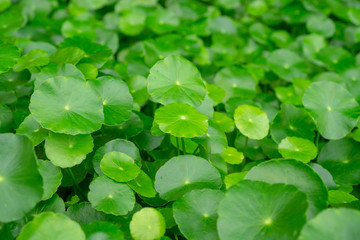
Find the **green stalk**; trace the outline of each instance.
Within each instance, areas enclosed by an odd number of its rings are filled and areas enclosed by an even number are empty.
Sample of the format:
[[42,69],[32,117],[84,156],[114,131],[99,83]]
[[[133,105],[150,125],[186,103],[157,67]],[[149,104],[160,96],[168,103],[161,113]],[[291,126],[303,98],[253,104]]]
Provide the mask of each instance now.
[[179,157],[180,153],[180,146],[178,137],[174,137],[176,138],[177,150],[177,154]]
[[187,154],[186,153],[186,150],[184,138],[182,136],[181,140],[182,144],[183,155]]
[[199,144],[194,151],[192,155],[196,155],[195,154],[198,150],[200,148],[200,144]]
[[318,132],[317,130],[315,143],[316,147],[318,147],[320,136],[319,130]]
[[86,200],[86,198],[84,194],[82,193],[81,189],[76,181],[76,180],[71,168],[67,168],[68,171],[71,177],[74,184],[75,188],[79,195],[79,196],[82,200]]

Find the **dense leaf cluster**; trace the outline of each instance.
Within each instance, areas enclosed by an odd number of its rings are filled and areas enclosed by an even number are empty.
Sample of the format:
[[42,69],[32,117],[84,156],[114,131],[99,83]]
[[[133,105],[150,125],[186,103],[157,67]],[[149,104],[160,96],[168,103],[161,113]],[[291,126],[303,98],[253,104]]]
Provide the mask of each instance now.
[[163,240],[174,239],[211,240],[357,240],[360,235],[360,92],[360,6],[359,0],[0,0],[0,240],[41,240],[93,240],[108,239]]

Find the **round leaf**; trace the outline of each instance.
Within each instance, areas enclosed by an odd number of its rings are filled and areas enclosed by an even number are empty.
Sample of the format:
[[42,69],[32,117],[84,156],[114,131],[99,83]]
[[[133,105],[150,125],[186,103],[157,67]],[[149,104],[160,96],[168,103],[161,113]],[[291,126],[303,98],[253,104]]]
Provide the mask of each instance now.
[[36,216],[32,221],[31,221],[26,224],[20,233],[17,239],[21,240],[42,239],[62,240],[67,239],[81,240],[85,240],[85,235],[78,223],[61,214],[57,213],[46,212]]
[[164,218],[160,212],[153,208],[146,207],[142,209],[134,214],[130,223],[130,231],[132,236],[134,240],[152,240],[160,238],[165,234],[166,227]]
[[303,104],[315,121],[318,129],[322,136],[328,139],[340,139],[347,135],[355,126],[357,121],[357,117],[354,113],[358,105],[356,101],[346,89],[340,85],[332,82],[319,81],[321,82],[314,82],[307,88],[303,97]]
[[308,240],[321,239],[336,240],[340,239],[347,240],[357,239],[360,233],[360,228],[358,227],[360,224],[360,211],[352,209],[338,208],[340,209],[326,209],[311,220],[305,225],[298,240]]
[[48,136],[49,132],[47,129],[42,128],[42,127],[34,118],[31,114],[27,116],[16,131],[17,134],[23,135],[27,137],[32,141],[34,147],[38,145]]
[[129,90],[125,82],[118,78],[107,76],[103,76],[91,82],[95,89],[100,95],[102,99],[103,103],[104,119],[104,124],[109,125],[119,125],[123,123],[130,118],[130,116],[132,109],[132,97],[129,92]]
[[15,72],[18,72],[35,67],[38,67],[46,65],[49,63],[49,57],[47,52],[41,49],[36,49],[32,50],[28,53],[24,55],[19,59],[17,64],[13,68]]
[[118,152],[109,152],[104,155],[100,163],[100,166],[103,173],[110,178],[118,182],[127,182],[134,179],[138,176],[140,172],[140,168],[136,165],[133,158],[132,158],[128,155],[124,153]]
[[126,184],[120,183],[115,182],[105,176],[101,176],[94,179],[91,183],[89,187],[90,190],[88,194],[88,198],[93,208],[100,211],[110,214],[117,215],[125,215],[134,208],[135,200],[134,193]]
[[252,106],[248,105],[241,105],[235,110],[234,117],[235,124],[242,134],[252,139],[256,139],[258,140],[264,138],[268,134],[269,126],[269,120],[266,113],[257,107]]
[[319,155],[318,159],[318,163],[330,172],[334,179],[336,183],[345,184],[360,184],[360,143],[348,138],[338,140],[334,140],[327,143],[322,149]]
[[282,183],[295,186],[302,192],[306,193],[310,207],[307,210],[307,214],[308,220],[319,212],[327,207],[327,189],[319,175],[309,166],[301,162],[294,160],[271,160],[262,163],[251,169],[247,174],[245,178],[250,180],[263,181],[271,184],[278,183]]
[[62,168],[67,168],[72,167],[81,163],[85,159],[87,154],[91,152],[94,146],[93,141],[91,135],[70,135],[54,133],[51,132],[47,138],[45,144],[45,151],[47,156],[55,166],[58,166]]
[[224,199],[220,203],[218,209],[219,218],[217,223],[220,239],[225,240],[231,240],[240,238],[243,240],[251,240],[282,239],[295,240],[306,221],[305,213],[308,206],[305,194],[299,191],[293,186],[282,184],[270,184],[263,182],[252,181],[244,180],[229,189],[225,195]]
[[243,161],[244,157],[243,153],[242,152],[238,152],[236,148],[231,147],[227,147],[224,152],[221,153],[221,154],[225,161],[226,162],[230,164],[239,164]]
[[207,132],[208,126],[208,119],[205,115],[200,113],[193,107],[187,104],[183,103],[172,103],[156,110],[154,119],[159,126],[162,131],[170,134],[177,137],[185,137],[190,138],[199,136],[203,135]]
[[198,240],[203,239],[205,240],[210,239],[214,240],[219,239],[217,231],[216,223],[217,219],[217,207],[224,194],[221,190],[200,189],[202,190],[194,190],[186,194],[181,198],[175,201],[173,205],[174,217],[177,224],[180,230],[184,235],[187,239],[191,239]]
[[102,103],[100,98],[89,84],[88,84],[81,78],[67,76],[69,77],[57,77],[48,79],[35,90],[31,98],[30,109],[33,116],[43,127],[59,133],[71,134],[73,135],[90,133],[97,130],[101,127],[104,118],[103,113]]
[[281,78],[287,81],[291,82],[293,78],[306,78],[307,74],[308,68],[304,60],[296,53],[292,51],[285,49],[278,49],[271,53],[268,58],[267,61],[269,68]]
[[303,162],[306,163],[310,161],[316,157],[317,153],[317,149],[313,142],[310,141],[306,139],[295,137],[287,137],[283,139],[279,145],[279,151],[283,158],[286,158],[298,160]]
[[25,213],[29,212],[41,199],[43,192],[42,185],[43,183],[42,178],[38,170],[35,156],[31,142],[25,137],[9,133],[4,134],[0,134],[0,193],[0,222],[8,222],[17,220],[23,217]]
[[222,184],[219,172],[209,162],[202,158],[194,156],[185,155],[183,156],[173,157],[168,161],[157,171],[155,179],[155,188],[160,195],[160,197],[168,201],[176,200],[184,194],[194,189],[208,188],[215,189],[220,188]]
[[158,61],[150,70],[150,73],[148,77],[148,91],[152,98],[157,102],[164,104],[179,102],[186,103],[196,107],[204,100],[206,92],[205,85],[198,70],[194,65],[194,64],[179,56],[170,55],[163,60]]
[[137,193],[142,196],[146,197],[151,198],[156,196],[156,192],[154,188],[154,184],[152,180],[145,172],[141,171],[140,171],[139,175],[134,179],[128,182],[127,181],[128,186],[134,190]]

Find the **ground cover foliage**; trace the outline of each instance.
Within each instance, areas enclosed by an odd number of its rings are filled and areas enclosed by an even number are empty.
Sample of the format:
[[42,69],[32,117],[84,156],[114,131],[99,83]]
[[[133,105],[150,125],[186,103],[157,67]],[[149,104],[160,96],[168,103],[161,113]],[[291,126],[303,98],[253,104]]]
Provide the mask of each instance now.
[[39,240],[85,240],[124,239],[147,240],[161,239],[226,240],[357,240],[360,235],[360,125],[358,121],[360,114],[360,3],[356,0],[49,0],[0,0],[0,239]]

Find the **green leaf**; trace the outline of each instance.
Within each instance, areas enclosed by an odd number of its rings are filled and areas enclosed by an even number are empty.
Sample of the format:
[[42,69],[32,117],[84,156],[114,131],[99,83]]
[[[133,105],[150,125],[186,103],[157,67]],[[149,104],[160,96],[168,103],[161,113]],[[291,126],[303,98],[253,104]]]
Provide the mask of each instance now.
[[48,239],[59,240],[68,239],[81,240],[85,240],[85,235],[81,228],[79,224],[71,220],[64,215],[57,213],[46,212],[36,216],[32,221],[31,221],[26,224],[20,233],[17,239],[21,240],[40,239]]
[[97,221],[95,222],[89,223],[82,227],[86,235],[86,239],[89,240],[122,240],[124,239],[123,232],[114,224],[109,222],[105,222]]
[[142,209],[134,214],[130,223],[130,228],[131,234],[134,240],[150,240],[157,239],[161,237],[165,234],[166,224],[165,226],[165,221],[161,213],[156,210],[157,209],[147,207]]
[[235,124],[242,134],[252,139],[261,139],[267,136],[269,128],[269,120],[266,113],[257,107],[252,106],[248,105],[242,105],[237,107],[234,114],[234,118]]
[[304,110],[300,108],[296,108],[295,106],[288,104],[282,104],[281,109],[277,114],[274,119],[271,126],[271,135],[276,143],[280,143],[282,139],[288,136],[291,137],[299,137],[304,138],[309,140],[313,140],[315,136],[314,131],[316,127],[313,121],[308,113]]
[[13,120],[13,114],[10,108],[3,104],[0,104],[0,133],[7,132],[12,128]]
[[43,194],[41,200],[43,201],[51,198],[56,192],[61,183],[62,178],[63,176],[61,170],[57,167],[53,165],[50,161],[38,160],[38,165],[39,171],[43,179]]
[[49,57],[47,52],[43,50],[39,49],[35,49],[33,50],[19,58],[18,62],[13,68],[15,72],[19,72],[25,70],[25,69],[29,69],[46,65],[49,63]]
[[100,98],[90,85],[88,84],[82,79],[75,77],[64,76],[60,77],[49,78],[35,90],[31,98],[30,109],[31,112],[36,121],[40,123],[43,127],[55,132],[76,135],[90,133],[97,130],[101,127],[104,118],[103,113],[102,102]]
[[81,49],[77,47],[68,47],[64,48],[61,48],[56,51],[50,58],[50,61],[54,63],[59,65],[66,64],[71,64],[75,65],[86,55],[84,51]]
[[132,97],[129,92],[129,90],[125,82],[124,83],[121,79],[109,76],[104,76],[90,82],[92,85],[102,98],[104,115],[104,124],[109,125],[119,125],[123,123],[130,118],[131,113],[132,109]]
[[266,161],[252,168],[247,174],[245,178],[250,180],[263,181],[271,184],[278,183],[282,183],[296,186],[300,191],[304,192],[307,196],[309,207],[307,210],[307,218],[309,219],[316,215],[319,212],[327,207],[327,200],[328,196],[326,187],[319,175],[310,167],[302,162],[294,160],[269,160],[271,161]]
[[32,115],[30,114],[31,115],[27,116],[16,131],[17,134],[23,135],[27,137],[32,141],[34,147],[38,145],[48,136],[49,132],[47,129],[42,128],[40,124],[36,121]]
[[180,230],[184,235],[188,239],[200,240],[201,239],[219,239],[217,231],[216,223],[217,219],[217,207],[220,201],[224,196],[223,192],[219,190],[203,189],[199,190],[194,190],[186,194],[181,198],[175,201],[173,205],[174,217],[177,224]]
[[104,175],[104,174],[101,170],[100,166],[100,162],[106,153],[116,151],[121,152],[128,155],[136,161],[140,161],[141,157],[138,149],[133,142],[128,141],[124,139],[115,139],[113,140],[108,142],[103,146],[96,150],[95,155],[94,153],[93,161],[94,169],[99,176]]
[[81,163],[85,159],[87,154],[91,152],[94,146],[93,141],[91,135],[70,135],[54,133],[51,132],[46,139],[45,146],[45,151],[47,156],[55,166],[58,166],[62,168],[67,168],[72,167]]
[[221,86],[225,90],[226,94],[224,101],[230,98],[234,97],[251,98],[255,96],[256,92],[256,85],[255,81],[249,73],[245,69],[237,67],[230,67],[228,68],[224,68],[217,73],[214,80],[216,85]]
[[204,100],[206,92],[205,85],[198,70],[194,65],[194,64],[180,56],[175,56],[171,55],[162,60],[159,61],[150,69],[150,73],[148,77],[148,91],[150,95],[155,101],[165,105],[171,103],[178,102],[190,104],[195,107],[200,105],[200,103]]
[[234,122],[231,118],[224,113],[220,112],[214,112],[213,117],[213,121],[219,128],[221,130],[227,133],[233,131],[235,127]]
[[131,8],[133,9],[126,10],[122,12],[120,19],[119,25],[119,29],[126,35],[130,36],[134,36],[140,34],[143,30],[145,26],[146,14],[146,13],[143,9],[139,8]]
[[186,193],[194,189],[208,188],[215,189],[219,189],[222,184],[219,172],[209,162],[202,158],[194,156],[185,155],[172,158],[168,161],[157,171],[155,179],[155,189],[160,195],[160,197],[168,201],[176,200]]
[[345,184],[360,184],[360,152],[358,151],[360,148],[360,143],[348,138],[345,138],[340,140],[333,140],[328,142],[322,149],[319,155],[318,159],[318,163],[330,172],[334,179],[336,183]]
[[17,62],[20,55],[19,49],[15,46],[13,46],[9,44],[3,43],[0,40],[0,74],[6,72],[12,68]]
[[313,118],[315,121],[316,125],[322,136],[328,139],[339,139],[345,136],[355,127],[358,116],[354,116],[354,112],[358,106],[358,104],[349,92],[345,88],[338,84],[331,82],[319,81],[321,82],[315,82],[310,85],[305,92],[303,99],[304,106]]
[[94,79],[96,78],[98,74],[98,70],[93,64],[87,63],[81,63],[77,65],[77,68],[81,71],[85,78],[86,79]]
[[42,178],[38,170],[35,154],[31,142],[25,137],[10,133],[0,134],[0,185],[0,222],[9,222],[17,220],[23,217],[25,213],[29,212],[41,199],[43,192],[42,186],[43,184]]
[[299,191],[293,186],[282,184],[270,184],[262,182],[244,180],[229,189],[225,195],[224,199],[220,203],[218,209],[219,218],[217,223],[220,239],[225,240],[230,240],[237,239],[240,235],[242,240],[263,239],[296,239],[306,221],[305,213],[308,206],[305,194]]
[[360,223],[360,211],[351,209],[340,208],[338,209],[327,209],[323,211],[305,225],[298,240],[328,239],[330,240],[341,239],[355,239],[360,235],[360,230],[358,227]]
[[91,182],[89,186],[90,190],[88,194],[88,198],[93,208],[100,211],[118,216],[119,215],[125,215],[134,208],[135,200],[134,193],[126,184],[120,183],[115,182],[105,176],[101,176],[96,178]]
[[142,196],[146,197],[151,198],[156,196],[156,192],[154,186],[154,184],[152,180],[145,172],[141,170],[137,177],[134,179],[128,182],[127,181],[128,186],[134,190],[137,193]]
[[304,60],[296,53],[292,51],[285,49],[278,49],[271,53],[267,59],[267,63],[270,69],[275,73],[281,78],[287,81],[291,82],[293,78],[306,78],[308,70],[308,68]]
[[358,201],[359,199],[349,193],[339,190],[331,190],[328,192],[329,196],[329,201],[328,201],[330,205],[337,204],[349,203],[354,201]]
[[113,151],[115,152],[109,152],[105,154],[100,162],[100,166],[103,173],[108,177],[118,182],[128,182],[134,179],[138,176],[140,172],[140,168],[136,165],[133,158],[132,158],[128,155],[124,153]]
[[328,38],[332,36],[335,32],[336,28],[334,23],[331,19],[326,17],[323,15],[313,15],[307,20],[306,27],[307,28],[309,32],[316,33],[323,36]]
[[293,159],[301,161],[305,163],[309,162],[317,156],[317,149],[314,143],[306,139],[295,137],[287,137],[283,139],[279,145],[279,151],[283,158]]
[[225,161],[226,162],[230,164],[239,164],[243,161],[244,157],[243,153],[242,152],[238,152],[236,148],[231,147],[227,147],[224,152],[221,153],[221,154]]
[[154,120],[158,124],[160,129],[164,132],[172,135],[178,137],[185,137],[190,138],[199,136],[203,135],[207,132],[208,126],[208,119],[205,115],[200,113],[193,107],[187,104],[183,103],[172,103],[156,110]]

